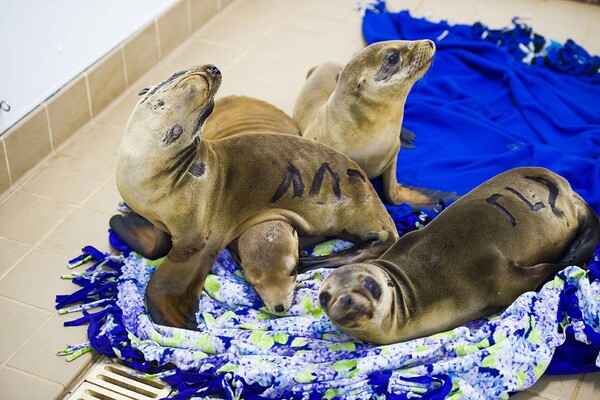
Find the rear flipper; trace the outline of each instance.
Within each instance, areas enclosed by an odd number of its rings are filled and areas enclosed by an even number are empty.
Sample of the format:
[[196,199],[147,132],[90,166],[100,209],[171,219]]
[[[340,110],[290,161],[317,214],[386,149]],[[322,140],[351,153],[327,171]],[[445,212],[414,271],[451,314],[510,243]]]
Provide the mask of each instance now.
[[416,139],[416,135],[412,132],[402,126],[401,128],[400,135],[401,147],[407,149],[414,149],[415,147],[414,142]]
[[600,222],[598,217],[590,206],[585,204],[584,212],[578,216],[578,221],[579,227],[575,237],[561,258],[557,263],[565,267],[571,265],[576,265],[582,267],[587,263],[594,252],[597,245],[600,244]]
[[172,246],[171,236],[155,227],[153,224],[135,212],[130,212],[127,216],[117,215],[113,216],[109,222],[110,226],[116,235],[121,239],[132,249],[148,259],[157,259],[166,256],[169,252]]

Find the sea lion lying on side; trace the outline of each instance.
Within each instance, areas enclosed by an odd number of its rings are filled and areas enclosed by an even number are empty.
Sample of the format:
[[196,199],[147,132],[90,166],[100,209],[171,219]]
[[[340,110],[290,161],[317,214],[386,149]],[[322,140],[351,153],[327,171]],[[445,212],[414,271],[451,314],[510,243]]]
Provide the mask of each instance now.
[[319,292],[319,300],[323,309],[334,323],[347,333],[365,341],[381,344],[395,343],[444,331],[499,311],[510,304],[524,292],[534,290],[559,270],[569,265],[583,265],[592,255],[600,239],[600,225],[598,217],[588,204],[573,190],[565,179],[545,169],[532,167],[514,169],[490,179],[456,201],[422,229],[405,235],[378,259],[340,267],[325,278]]
[[331,62],[320,65],[311,70],[295,104],[293,118],[299,126],[302,136],[328,145],[345,154],[360,165],[370,179],[382,176],[384,199],[393,204],[407,203],[415,207],[432,207],[442,200],[452,200],[457,194],[405,186],[397,183],[396,164],[401,145],[400,135],[406,99],[414,83],[425,74],[431,63],[435,52],[435,45],[431,40],[408,41],[395,40],[375,43],[358,52],[345,66]]
[[113,217],[118,224],[111,224],[120,237],[135,237],[134,241],[150,252],[172,243],[167,256],[150,280],[146,290],[146,301],[150,314],[156,323],[180,327],[194,327],[193,312],[205,280],[217,256],[225,246],[252,226],[269,221],[284,221],[306,236],[330,235],[340,237],[355,243],[356,247],[328,256],[300,260],[301,265],[337,266],[380,256],[398,237],[394,223],[358,165],[339,152],[310,140],[290,135],[266,134],[244,134],[213,141],[202,140],[202,127],[213,109],[214,97],[221,82],[221,74],[216,66],[206,65],[178,73],[147,91],[135,107],[128,122],[118,155],[116,175],[118,189],[125,202],[152,225],[132,223],[125,217]]

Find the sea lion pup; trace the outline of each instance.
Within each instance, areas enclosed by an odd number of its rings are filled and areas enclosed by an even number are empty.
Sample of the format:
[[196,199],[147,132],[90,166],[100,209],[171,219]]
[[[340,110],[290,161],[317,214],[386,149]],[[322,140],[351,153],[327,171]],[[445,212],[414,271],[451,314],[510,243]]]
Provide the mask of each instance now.
[[217,256],[225,246],[249,228],[267,221],[284,221],[306,236],[332,235],[355,242],[355,247],[333,255],[305,260],[300,259],[300,263],[330,267],[380,256],[398,237],[395,226],[372,186],[355,163],[339,152],[310,140],[290,135],[266,134],[245,134],[212,141],[202,140],[202,127],[213,109],[214,97],[221,82],[221,72],[211,64],[180,72],[147,91],[135,107],[127,124],[117,159],[116,180],[121,197],[131,208],[151,224],[139,224],[125,217],[114,217],[122,222],[114,232],[121,237],[135,236],[138,242],[150,250],[172,243],[169,253],[149,281],[146,291],[146,301],[150,315],[156,323],[178,327],[196,327],[193,314],[205,280]]
[[526,167],[510,170],[487,181],[456,201],[425,227],[402,237],[379,259],[340,267],[325,278],[319,292],[320,304],[331,320],[345,332],[362,340],[379,344],[390,344],[445,331],[475,319],[497,312],[511,304],[522,293],[536,289],[560,269],[569,265],[582,265],[588,261],[600,239],[600,223],[597,215],[571,187],[565,179],[543,168]]
[[406,99],[414,83],[425,74],[431,63],[435,52],[435,44],[429,40],[413,41],[386,41],[373,44],[360,51],[344,66],[332,62],[321,64],[310,71],[295,104],[293,116],[303,136],[328,145],[345,154],[360,165],[370,179],[381,175],[385,200],[393,204],[407,203],[416,207],[432,207],[442,200],[454,199],[457,194],[405,186],[398,183],[396,176],[396,164],[401,145],[400,135]]
[[292,226],[282,221],[268,221],[249,228],[234,242],[246,280],[255,290],[264,303],[268,311],[272,313],[280,313],[289,309],[293,301],[299,262],[299,246],[298,235]]

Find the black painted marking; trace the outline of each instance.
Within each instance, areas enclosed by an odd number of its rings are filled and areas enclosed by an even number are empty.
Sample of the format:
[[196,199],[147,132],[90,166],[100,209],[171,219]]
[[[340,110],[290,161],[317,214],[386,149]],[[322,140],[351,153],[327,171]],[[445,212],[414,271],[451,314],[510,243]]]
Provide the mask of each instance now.
[[538,176],[525,176],[525,178],[542,184],[546,186],[549,190],[548,203],[553,213],[558,217],[564,217],[564,212],[556,207],[556,201],[559,194],[559,190],[557,185],[555,183],[544,177]]
[[312,184],[309,193],[310,196],[317,196],[319,193],[326,173],[332,185],[332,189],[336,198],[341,198],[341,191],[339,183],[339,175],[330,167],[328,163],[323,163],[316,173]]
[[347,175],[350,177],[357,177],[361,179],[364,183],[366,180],[366,179],[362,173],[361,172],[361,171],[354,169],[347,169]]
[[182,134],[184,130],[182,126],[178,124],[176,124],[172,127],[166,132],[163,138],[163,142],[165,145],[169,145],[176,141],[181,135]]
[[201,176],[205,173],[206,167],[206,166],[204,162],[196,162],[192,164],[188,170],[190,173],[196,177],[200,177]]
[[504,207],[497,202],[499,198],[503,197],[503,195],[496,193],[486,199],[486,202],[491,205],[499,209],[509,220],[514,227],[517,223],[515,217]]
[[515,189],[511,187],[506,187],[504,188],[514,194],[528,206],[530,210],[536,212],[545,207],[544,203],[540,202],[533,204],[526,199],[522,194]]
[[304,183],[301,176],[300,171],[292,164],[290,164],[287,169],[285,173],[284,177],[282,181],[278,187],[270,201],[272,203],[277,201],[286,193],[289,188],[293,185],[293,197],[301,197],[304,193]]

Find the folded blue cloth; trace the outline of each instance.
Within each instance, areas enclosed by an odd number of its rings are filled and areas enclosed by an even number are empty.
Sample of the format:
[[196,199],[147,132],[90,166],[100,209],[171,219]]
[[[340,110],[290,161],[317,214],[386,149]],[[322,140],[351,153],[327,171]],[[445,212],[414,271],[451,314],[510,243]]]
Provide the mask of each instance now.
[[600,68],[600,58],[591,56],[571,41],[561,45],[536,35],[527,26],[520,24],[506,30],[490,30],[482,25],[450,25],[446,22],[436,23],[413,17],[406,11],[395,13],[386,12],[382,1],[375,11],[367,11],[363,21],[363,33],[367,43],[399,39],[412,40],[428,38],[436,42],[437,50],[433,64],[423,79],[417,82],[409,96],[405,107],[404,126],[417,135],[414,150],[401,150],[396,175],[401,183],[464,194],[486,180],[513,167],[531,165],[545,167],[565,177],[573,187],[596,211],[600,212]]

